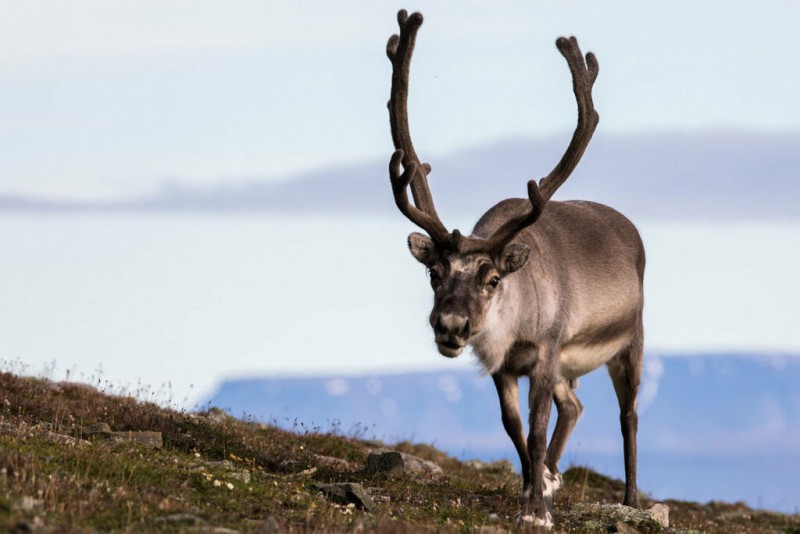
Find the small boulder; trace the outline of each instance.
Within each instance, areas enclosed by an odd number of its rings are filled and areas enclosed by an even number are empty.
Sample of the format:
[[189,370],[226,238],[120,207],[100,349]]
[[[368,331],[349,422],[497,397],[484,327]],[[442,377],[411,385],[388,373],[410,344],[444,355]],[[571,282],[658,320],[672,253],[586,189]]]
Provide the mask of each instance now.
[[650,515],[652,519],[659,523],[664,529],[669,528],[669,507],[666,505],[661,503],[657,503],[647,510],[646,509],[646,513]]
[[338,471],[355,471],[356,467],[350,462],[346,460],[334,457],[314,454],[314,461],[318,467],[324,467],[334,469]]
[[400,455],[404,465],[404,469],[418,474],[435,475],[439,475],[443,473],[442,467],[433,462],[408,453],[393,451],[391,449],[383,448],[370,450],[370,456],[373,454],[382,454],[392,452]]
[[153,431],[125,431],[121,432],[113,432],[113,436],[119,439],[130,441],[146,446],[146,447],[159,449],[163,447],[163,437],[161,432]]
[[315,489],[325,495],[329,500],[342,505],[353,504],[357,507],[369,511],[374,511],[376,507],[375,503],[360,484],[354,483],[336,483],[334,484],[319,484],[315,485]]
[[100,422],[100,423],[93,424],[86,426],[83,430],[83,434],[89,437],[99,436],[106,437],[111,437],[112,433],[112,429],[110,427],[107,423]]
[[405,470],[405,463],[402,454],[395,451],[370,453],[367,459],[366,471],[370,474],[386,474],[403,473]]

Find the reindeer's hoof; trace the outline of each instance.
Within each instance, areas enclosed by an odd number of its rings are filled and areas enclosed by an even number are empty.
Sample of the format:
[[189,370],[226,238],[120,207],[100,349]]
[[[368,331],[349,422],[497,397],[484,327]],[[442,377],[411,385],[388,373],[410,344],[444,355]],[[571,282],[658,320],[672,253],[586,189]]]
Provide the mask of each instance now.
[[547,529],[551,529],[553,525],[551,513],[548,511],[544,518],[538,518],[531,514],[524,514],[520,512],[514,516],[514,523],[519,527],[529,526]]
[[552,497],[554,493],[562,487],[563,483],[563,478],[560,473],[552,474],[549,469],[545,465],[544,470],[544,489],[543,493],[545,497]]

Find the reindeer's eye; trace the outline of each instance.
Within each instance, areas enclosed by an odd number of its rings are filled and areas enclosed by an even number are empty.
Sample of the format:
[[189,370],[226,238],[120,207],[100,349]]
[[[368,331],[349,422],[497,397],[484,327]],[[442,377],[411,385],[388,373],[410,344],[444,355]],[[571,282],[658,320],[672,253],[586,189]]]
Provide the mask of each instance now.
[[497,276],[495,276],[491,278],[491,279],[488,283],[489,286],[493,288],[496,288],[498,285],[500,281],[500,278]]
[[430,272],[429,270],[429,275],[431,284],[437,284],[441,279],[439,275],[436,271],[432,270]]

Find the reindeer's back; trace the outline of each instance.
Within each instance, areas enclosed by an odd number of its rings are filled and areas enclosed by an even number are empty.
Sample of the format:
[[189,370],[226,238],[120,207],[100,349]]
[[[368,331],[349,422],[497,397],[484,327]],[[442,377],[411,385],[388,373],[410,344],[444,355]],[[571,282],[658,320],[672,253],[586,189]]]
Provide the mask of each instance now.
[[[567,201],[563,202],[549,202],[539,220],[519,234],[514,241],[531,247],[529,261],[521,270],[511,275],[518,277],[514,285],[521,298],[528,303],[529,311],[521,335],[534,343],[546,331],[557,331],[565,344],[583,343],[587,340],[618,339],[620,335],[627,337],[641,318],[643,299],[642,287],[645,262],[644,248],[636,227],[623,215],[610,207],[590,201]],[[529,201],[525,199],[508,199],[491,208],[477,223],[473,233],[478,236],[488,235],[510,217],[529,208]]]

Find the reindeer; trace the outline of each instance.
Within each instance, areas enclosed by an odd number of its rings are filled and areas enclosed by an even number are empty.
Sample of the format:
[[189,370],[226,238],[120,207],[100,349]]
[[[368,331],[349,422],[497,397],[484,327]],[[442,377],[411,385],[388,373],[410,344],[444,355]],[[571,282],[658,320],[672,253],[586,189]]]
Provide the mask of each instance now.
[[[634,225],[620,213],[605,205],[586,201],[550,201],[551,197],[577,166],[600,119],[593,106],[591,90],[598,73],[598,62],[591,52],[584,58],[575,38],[560,37],[555,43],[571,70],[579,121],[566,152],[552,171],[539,182],[529,180],[526,199],[505,199],[483,214],[469,236],[446,229],[435,209],[426,178],[432,168],[417,157],[409,132],[407,106],[409,69],[417,32],[423,21],[420,13],[398,12],[400,34],[391,36],[386,47],[393,69],[389,107],[394,152],[388,168],[395,202],[401,213],[428,234],[411,233],[407,241],[412,255],[427,267],[435,300],[429,319],[440,354],[454,359],[469,345],[495,384],[500,402],[502,422],[520,458],[523,483],[519,519],[549,528],[553,524],[545,498],[562,483],[557,464],[583,408],[574,391],[579,377],[606,364],[619,402],[626,477],[625,505],[639,508],[636,480],[637,395],[643,356],[643,281],[645,257],[642,241]],[[518,377],[529,377],[529,432],[526,440],[519,413]],[[548,447],[546,434],[553,400],[559,415]],[[411,186],[413,205],[406,191]]]

